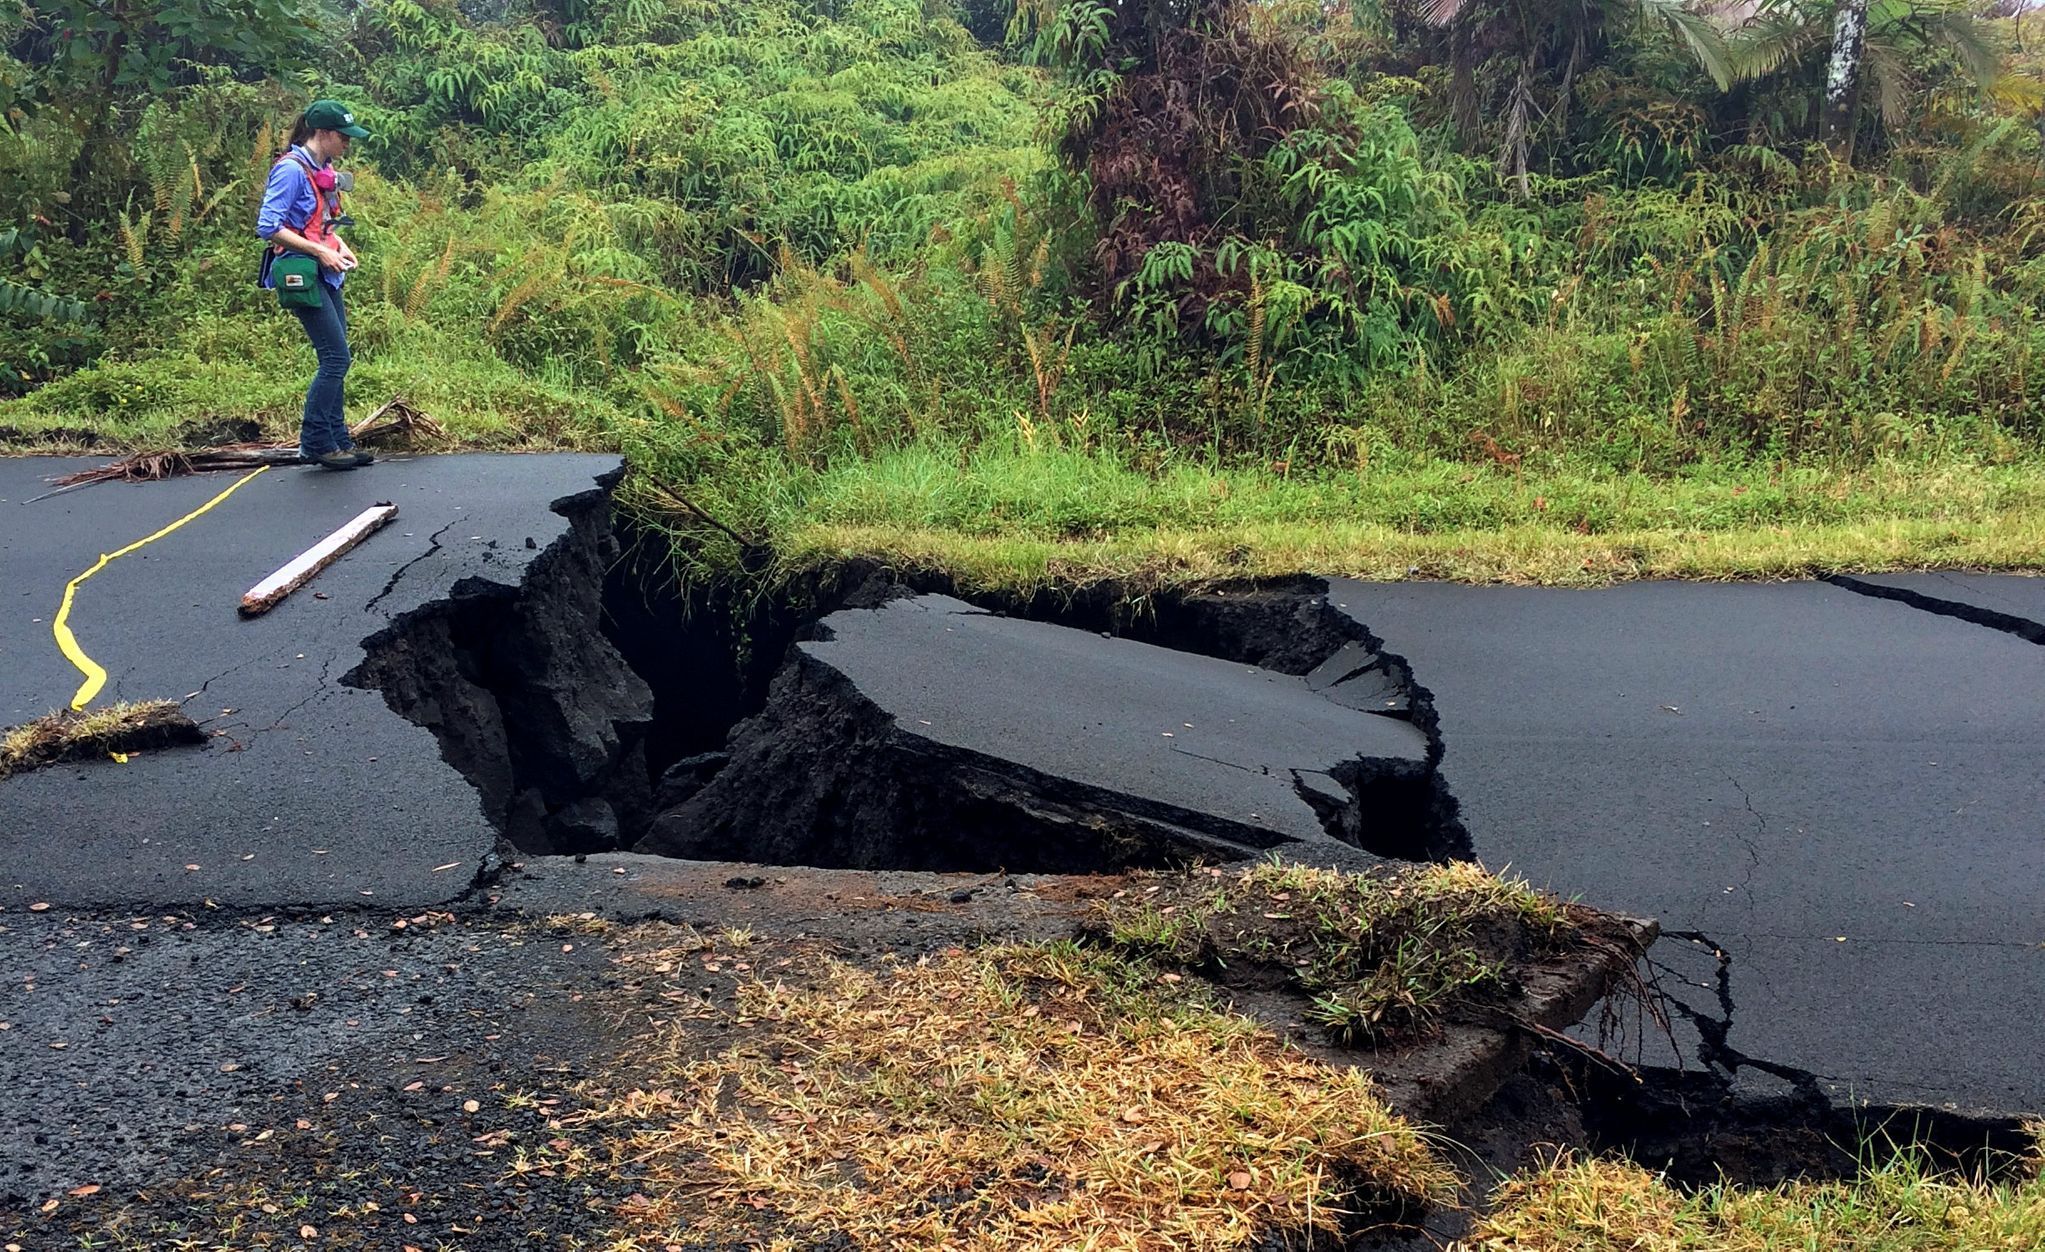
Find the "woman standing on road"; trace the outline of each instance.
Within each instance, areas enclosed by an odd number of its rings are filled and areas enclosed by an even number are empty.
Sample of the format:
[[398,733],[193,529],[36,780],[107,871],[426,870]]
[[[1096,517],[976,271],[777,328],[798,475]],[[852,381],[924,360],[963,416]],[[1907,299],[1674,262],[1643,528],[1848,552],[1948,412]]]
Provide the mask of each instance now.
[[335,230],[341,219],[339,189],[332,163],[347,152],[352,139],[368,137],[347,107],[331,99],[314,101],[292,127],[289,149],[273,164],[258,217],[257,233],[266,243],[258,279],[260,287],[277,290],[280,303],[297,316],[315,351],[318,366],[305,398],[300,437],[300,452],[309,461],[332,470],[354,469],[372,462],[373,456],[354,448],[344,415],[344,381],[351,362],[343,300],[344,275],[357,264],[353,251]]

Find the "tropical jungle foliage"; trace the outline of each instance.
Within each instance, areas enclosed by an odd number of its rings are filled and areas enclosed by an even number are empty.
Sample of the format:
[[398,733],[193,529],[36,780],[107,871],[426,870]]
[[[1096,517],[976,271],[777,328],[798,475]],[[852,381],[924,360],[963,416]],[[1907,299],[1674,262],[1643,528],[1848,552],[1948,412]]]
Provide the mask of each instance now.
[[0,13],[0,429],[11,445],[167,445],[293,425],[309,357],[294,327],[254,288],[253,206],[293,111],[314,94],[351,99],[375,136],[355,147],[354,243],[366,262],[348,286],[358,406],[402,393],[479,446],[622,446],[646,470],[647,500],[684,500],[753,531],[861,463],[942,466],[1056,451],[1067,472],[1165,480],[1187,464],[1331,481],[1441,463],[1515,475],[1543,466],[1664,480],[1715,465],[2027,464],[2037,456],[2045,391],[2045,205],[2034,23],[1970,0],[1836,0],[1862,23],[1846,49],[1834,0],[1382,0],[293,0],[30,0]]

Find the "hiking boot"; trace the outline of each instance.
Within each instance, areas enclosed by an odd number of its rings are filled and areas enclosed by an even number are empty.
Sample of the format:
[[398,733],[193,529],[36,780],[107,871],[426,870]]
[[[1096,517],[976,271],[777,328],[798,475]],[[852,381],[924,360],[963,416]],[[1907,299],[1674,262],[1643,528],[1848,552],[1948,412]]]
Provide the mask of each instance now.
[[358,468],[375,462],[375,455],[359,447],[352,447],[341,451],[352,458]]
[[324,453],[312,458],[313,463],[330,470],[353,470],[361,464],[352,453],[338,449]]

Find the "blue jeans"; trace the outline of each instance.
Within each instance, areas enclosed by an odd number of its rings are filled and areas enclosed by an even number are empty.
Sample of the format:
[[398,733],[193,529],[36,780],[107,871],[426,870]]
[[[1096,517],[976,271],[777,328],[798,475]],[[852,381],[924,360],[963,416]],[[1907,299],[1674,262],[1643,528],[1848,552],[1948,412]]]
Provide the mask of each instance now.
[[320,307],[288,305],[301,323],[315,351],[318,367],[306,394],[301,425],[300,452],[309,458],[354,447],[344,417],[344,382],[351,362],[342,292],[323,280],[319,284],[324,299]]

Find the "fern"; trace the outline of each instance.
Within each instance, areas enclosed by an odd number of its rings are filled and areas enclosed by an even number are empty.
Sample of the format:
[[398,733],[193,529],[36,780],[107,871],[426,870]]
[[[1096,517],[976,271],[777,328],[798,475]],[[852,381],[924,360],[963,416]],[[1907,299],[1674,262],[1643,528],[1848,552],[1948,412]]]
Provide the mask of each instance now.
[[117,227],[128,265],[134,270],[139,272],[144,268],[153,221],[152,214],[146,211],[137,214],[131,219],[127,210],[123,209],[117,217]]
[[0,277],[0,314],[11,320],[35,319],[73,323],[85,323],[90,317],[90,307],[78,300],[52,295]]
[[548,262],[537,267],[524,279],[513,286],[486,325],[486,333],[494,337],[500,334],[508,323],[530,302],[557,285],[561,276],[559,262]]

